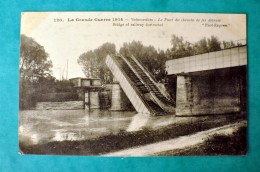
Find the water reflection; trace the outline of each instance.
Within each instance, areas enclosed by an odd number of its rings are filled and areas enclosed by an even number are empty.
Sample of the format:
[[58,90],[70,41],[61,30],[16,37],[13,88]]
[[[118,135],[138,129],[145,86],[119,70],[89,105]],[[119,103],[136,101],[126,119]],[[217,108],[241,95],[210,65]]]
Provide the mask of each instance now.
[[150,117],[148,114],[143,114],[139,113],[137,114],[132,118],[131,122],[126,131],[130,132],[133,131],[137,131],[145,127],[147,124]]
[[32,129],[28,127],[27,128],[23,126],[20,126],[19,129],[19,140],[23,142],[25,142],[29,144],[38,144],[40,139],[39,140],[39,135],[38,133],[34,133],[30,130]]
[[37,133],[31,135],[31,140],[33,144],[37,144],[39,142],[39,138]]
[[96,138],[100,136],[111,134],[116,134],[122,131],[126,131],[131,132],[140,130],[146,127],[154,128],[163,126],[171,124],[174,120],[174,116],[155,117],[151,117],[146,114],[137,114],[134,112],[104,111],[96,110],[90,112],[83,110],[29,110],[27,111],[20,111],[19,126],[19,141],[23,143],[28,145],[33,144],[38,144],[45,143],[53,141],[76,140],[83,140]]
[[58,141],[71,140],[69,141],[77,140],[81,140],[82,138],[76,133],[70,132],[66,132],[56,131],[55,136],[52,140],[54,141]]

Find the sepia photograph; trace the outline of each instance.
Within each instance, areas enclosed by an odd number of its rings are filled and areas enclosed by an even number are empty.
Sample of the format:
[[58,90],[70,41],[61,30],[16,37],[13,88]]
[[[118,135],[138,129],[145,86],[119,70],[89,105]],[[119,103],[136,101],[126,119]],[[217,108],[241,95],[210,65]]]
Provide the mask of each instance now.
[[103,156],[111,157],[162,156],[196,156],[247,155],[248,84],[247,70],[247,14],[189,13],[153,12],[22,12],[21,17],[19,80],[19,154]]

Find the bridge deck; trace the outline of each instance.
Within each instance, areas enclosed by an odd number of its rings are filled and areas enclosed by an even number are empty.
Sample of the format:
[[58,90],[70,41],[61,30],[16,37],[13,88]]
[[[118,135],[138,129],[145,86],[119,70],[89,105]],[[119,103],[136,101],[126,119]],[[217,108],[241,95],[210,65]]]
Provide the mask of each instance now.
[[247,46],[242,46],[238,47],[232,48],[213,52],[207,53],[176,59],[170,60],[166,62],[166,70],[168,73],[168,75],[183,73],[193,72],[216,69],[233,67],[238,66],[242,66],[247,65]]

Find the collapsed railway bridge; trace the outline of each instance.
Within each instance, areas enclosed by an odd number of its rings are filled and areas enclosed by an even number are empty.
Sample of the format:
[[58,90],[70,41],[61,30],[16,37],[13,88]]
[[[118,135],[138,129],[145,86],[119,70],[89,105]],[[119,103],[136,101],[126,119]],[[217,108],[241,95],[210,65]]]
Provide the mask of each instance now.
[[121,87],[131,102],[137,112],[141,113],[161,115],[169,113],[175,113],[175,102],[169,98],[166,92],[159,87],[155,81],[152,76],[138,61],[134,56],[128,56],[116,55],[112,56],[108,55],[106,59],[106,63],[109,68],[114,76],[120,84]]
[[221,114],[239,112],[246,112],[247,88],[247,46],[243,45],[222,50],[176,59],[170,60],[166,62],[166,69],[168,76],[168,80],[173,84],[169,86],[174,90],[174,100],[172,100],[167,92],[159,87],[153,78],[153,77],[134,56],[110,55],[106,56],[106,63],[128,98],[138,113],[144,113],[154,115],[175,114],[180,116],[187,115]]

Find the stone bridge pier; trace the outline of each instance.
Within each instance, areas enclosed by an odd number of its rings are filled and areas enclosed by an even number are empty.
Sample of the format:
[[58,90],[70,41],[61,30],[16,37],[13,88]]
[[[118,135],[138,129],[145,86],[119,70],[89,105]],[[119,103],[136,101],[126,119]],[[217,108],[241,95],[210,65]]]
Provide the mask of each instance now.
[[240,46],[242,47],[237,47],[214,52],[207,53],[178,59],[170,60],[166,62],[166,69],[168,73],[169,80],[175,80],[176,86],[175,90],[176,98],[176,115],[180,116],[218,114],[222,114],[240,112],[246,112],[247,94],[247,46]]

